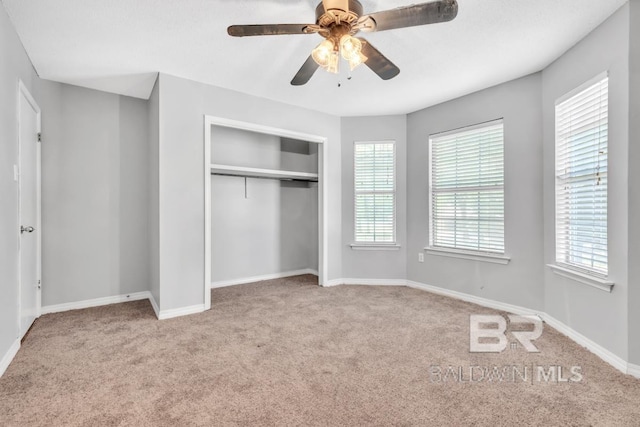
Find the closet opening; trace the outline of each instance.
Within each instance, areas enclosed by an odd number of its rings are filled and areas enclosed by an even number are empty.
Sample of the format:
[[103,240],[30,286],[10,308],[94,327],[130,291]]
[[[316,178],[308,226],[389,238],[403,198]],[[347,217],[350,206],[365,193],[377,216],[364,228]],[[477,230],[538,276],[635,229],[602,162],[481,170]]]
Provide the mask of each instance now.
[[326,168],[326,138],[292,131],[214,117],[205,116],[204,182],[205,192],[205,310],[211,307],[211,289],[239,284],[304,274],[317,275],[319,285],[325,284],[327,267],[326,198],[324,180]]

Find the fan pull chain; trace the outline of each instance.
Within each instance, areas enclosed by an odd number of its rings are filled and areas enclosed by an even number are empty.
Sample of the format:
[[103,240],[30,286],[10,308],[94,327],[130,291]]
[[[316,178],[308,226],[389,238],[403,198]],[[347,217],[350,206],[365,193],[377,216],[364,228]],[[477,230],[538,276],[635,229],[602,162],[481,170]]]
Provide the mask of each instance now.
[[[350,70],[347,77],[348,82],[349,81],[353,80],[352,79],[352,74]],[[338,87],[341,88],[342,86],[342,84],[339,79],[338,83]]]

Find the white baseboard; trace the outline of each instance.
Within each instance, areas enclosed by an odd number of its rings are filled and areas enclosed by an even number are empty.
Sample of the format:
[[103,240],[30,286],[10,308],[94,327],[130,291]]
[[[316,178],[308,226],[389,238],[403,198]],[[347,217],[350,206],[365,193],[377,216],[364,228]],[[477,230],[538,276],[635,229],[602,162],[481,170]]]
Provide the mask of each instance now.
[[212,282],[210,288],[212,289],[232,286],[268,280],[272,280],[277,279],[302,275],[309,274],[318,276],[318,271],[311,269],[301,269],[303,270],[298,270],[279,273],[264,275],[243,278],[230,280]]
[[156,318],[160,319],[160,310],[158,305],[152,293],[150,291],[149,293],[149,301],[155,313],[156,317]]
[[476,304],[485,307],[501,311],[505,311],[511,313],[521,315],[540,315],[540,312],[523,307],[472,295],[425,284],[413,281],[407,281],[407,286],[413,288],[423,290],[432,293]]
[[205,306],[202,304],[170,310],[160,310],[160,309],[152,294],[148,291],[121,295],[82,301],[42,307],[41,313],[44,314],[56,313],[73,310],[89,308],[102,306],[132,301],[148,299],[158,319],[161,320],[167,319],[203,312]]
[[4,374],[18,352],[20,348],[21,344],[20,345],[20,340],[16,340],[6,353],[2,358],[0,362],[0,378]]
[[194,314],[200,313],[205,311],[204,304],[194,305],[195,306],[184,307],[176,309],[164,310],[159,311],[158,318],[160,320],[164,320]]
[[545,313],[542,313],[543,320],[549,325],[571,339],[575,342],[584,347],[617,369],[624,373],[628,373],[628,363],[620,357],[588,338],[551,316]]
[[133,293],[114,296],[94,299],[68,303],[41,307],[41,314],[47,314],[94,307],[139,300],[149,299],[150,295],[148,291]]
[[637,365],[629,363],[627,369],[627,373],[639,379],[640,379],[640,365]]
[[333,287],[343,285],[342,279],[330,279],[332,280],[327,280],[320,286],[327,287]]
[[328,280],[321,286],[326,287],[332,287],[345,285],[366,286],[407,286],[407,281],[403,279],[368,279],[346,278],[341,278],[339,279],[334,279]]
[[338,280],[343,285],[354,285],[361,286],[365,285],[374,286],[407,286],[407,281],[403,279],[366,279],[348,278]]

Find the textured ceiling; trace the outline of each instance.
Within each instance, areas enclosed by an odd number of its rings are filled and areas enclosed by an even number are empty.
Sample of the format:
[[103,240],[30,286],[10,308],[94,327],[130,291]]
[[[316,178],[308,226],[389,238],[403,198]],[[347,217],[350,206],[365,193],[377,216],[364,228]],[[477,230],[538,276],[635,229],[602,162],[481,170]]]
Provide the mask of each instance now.
[[[459,15],[453,22],[368,34],[364,36],[402,70],[394,80],[382,81],[365,66],[355,69],[352,79],[348,81],[345,66],[340,77],[319,69],[306,86],[292,87],[289,82],[313,49],[322,39],[317,35],[303,35],[233,38],[226,35],[226,27],[232,24],[283,23],[314,23],[317,0],[28,0],[2,0],[38,73],[43,78],[143,98],[148,98],[157,71],[340,116],[398,114],[410,112],[541,70],[582,38],[624,4],[626,0],[459,0]],[[361,0],[366,13],[409,5],[420,0]]]

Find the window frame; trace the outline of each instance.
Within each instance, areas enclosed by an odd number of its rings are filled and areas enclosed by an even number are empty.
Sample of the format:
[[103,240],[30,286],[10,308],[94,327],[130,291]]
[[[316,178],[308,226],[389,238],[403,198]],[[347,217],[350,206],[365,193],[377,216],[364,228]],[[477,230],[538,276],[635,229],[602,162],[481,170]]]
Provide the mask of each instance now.
[[[557,99],[554,105],[554,264],[548,265],[556,274],[611,292],[614,283],[608,279],[609,275],[609,217],[608,213],[609,203],[609,147],[610,137],[609,133],[610,117],[609,99],[610,95],[609,84],[609,75],[608,71],[596,76]],[[583,265],[567,262],[567,258],[570,254],[570,238],[566,237],[561,240],[566,247],[564,259],[560,259],[560,235],[558,205],[560,196],[559,189],[559,182],[562,178],[558,175],[559,165],[558,155],[562,148],[559,144],[558,107],[563,104],[579,96],[607,80],[607,102],[606,111],[607,115],[606,160],[607,164],[606,173],[606,209],[607,215],[605,233],[606,231],[606,272]]]
[[[350,245],[353,250],[398,250],[400,246],[397,241],[397,144],[395,140],[366,140],[364,141],[354,141],[352,150],[353,156],[353,223],[354,227],[353,232],[353,243]],[[393,238],[391,242],[360,241],[357,236],[357,225],[358,221],[356,208],[357,198],[358,194],[391,194],[393,197]],[[357,174],[356,163],[356,147],[359,145],[377,145],[380,144],[391,144],[393,148],[393,190],[375,191],[358,191],[356,187],[356,178]]]
[[[505,164],[505,160],[506,154],[505,150],[504,117],[429,135],[428,144],[428,154],[429,158],[428,165],[428,217],[429,221],[428,228],[428,234],[429,238],[428,245],[424,248],[427,253],[431,255],[444,256],[500,264],[504,265],[509,263],[511,258],[507,255],[506,222],[506,202],[505,197],[506,193]],[[433,199],[434,195],[433,180],[433,170],[434,166],[433,145],[435,139],[458,134],[475,130],[492,127],[498,125],[502,126],[502,186],[486,186],[486,189],[481,186],[466,186],[466,188],[473,188],[484,191],[494,191],[498,189],[502,190],[502,202],[503,206],[502,219],[503,235],[502,252],[487,251],[464,248],[434,245],[434,232]]]

